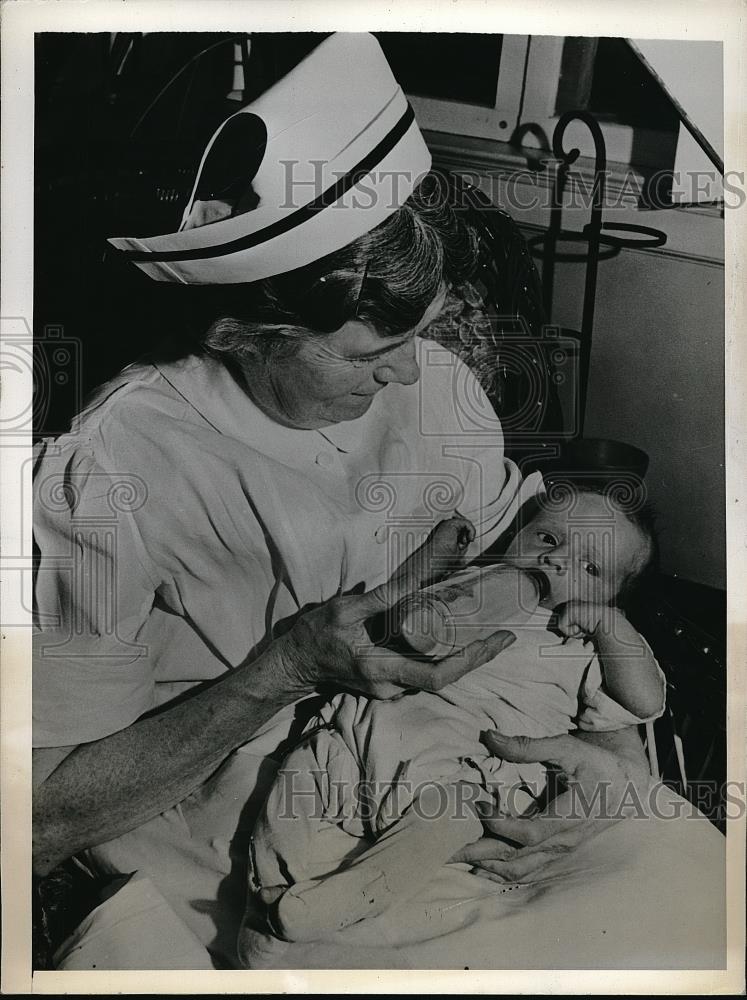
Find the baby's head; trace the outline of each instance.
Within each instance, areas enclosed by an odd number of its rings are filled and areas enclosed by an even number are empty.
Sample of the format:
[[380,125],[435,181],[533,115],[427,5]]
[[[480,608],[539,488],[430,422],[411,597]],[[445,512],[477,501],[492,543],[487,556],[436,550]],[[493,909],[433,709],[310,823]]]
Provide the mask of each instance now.
[[568,484],[556,484],[545,497],[535,498],[524,512],[523,525],[508,545],[504,558],[510,563],[530,569],[539,578],[543,607],[553,608],[572,600],[598,604],[623,605],[640,579],[656,560],[657,546],[651,509],[639,502],[625,502],[612,494]]

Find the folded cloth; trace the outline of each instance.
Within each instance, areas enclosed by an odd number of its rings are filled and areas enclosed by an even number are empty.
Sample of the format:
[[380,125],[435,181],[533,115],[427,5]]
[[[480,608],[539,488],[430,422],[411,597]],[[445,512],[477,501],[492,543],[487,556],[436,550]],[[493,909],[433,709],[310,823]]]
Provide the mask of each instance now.
[[[725,839],[695,808],[661,785],[655,800],[657,814],[622,820],[552,863],[535,885],[499,884],[480,877],[463,865],[445,865],[417,896],[313,944],[292,944],[265,968],[435,968],[512,969],[518,968],[705,969],[725,967]],[[266,756],[269,744],[261,739],[234,754],[205,786],[183,803],[135,831],[89,852],[89,862],[107,873],[137,871],[147,877],[191,932],[223,965],[237,967],[236,938],[246,899],[248,846],[255,819],[278,765]],[[138,903],[119,893],[91,914],[77,937],[87,961],[108,968],[163,968],[163,911],[134,906],[133,920],[122,919],[125,908]],[[359,841],[335,827],[328,828],[324,852],[329,859],[345,857]],[[181,951],[182,968],[205,968],[205,954]],[[121,923],[116,927],[108,912],[114,905]],[[113,949],[108,938],[116,930],[118,946]],[[128,941],[139,957],[127,956]]]

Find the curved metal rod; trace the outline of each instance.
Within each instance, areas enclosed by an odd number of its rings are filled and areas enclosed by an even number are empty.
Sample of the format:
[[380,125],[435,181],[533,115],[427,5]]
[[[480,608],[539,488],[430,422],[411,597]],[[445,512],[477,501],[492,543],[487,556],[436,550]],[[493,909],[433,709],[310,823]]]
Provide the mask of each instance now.
[[595,150],[595,168],[590,222],[584,230],[588,240],[588,252],[581,333],[581,365],[580,430],[583,434],[583,429],[590,362],[592,335],[602,223],[602,210],[604,203],[606,168],[606,146],[600,126],[592,115],[585,111],[569,111],[562,115],[553,134],[553,153],[562,161],[566,171],[581,153],[577,147],[567,151],[563,149],[563,138],[568,125],[575,120],[583,122],[591,131]]
[[[621,248],[640,249],[651,249],[660,247],[665,245],[667,241],[667,235],[660,230],[650,227],[635,224],[603,222],[602,227],[605,234],[602,239],[603,243]],[[611,232],[624,232],[638,234],[643,238],[637,239],[620,237],[611,235]]]
[[595,149],[595,175],[606,170],[606,146],[601,128],[592,114],[584,110],[566,111],[559,119],[553,134],[553,152],[556,157],[570,165],[580,156],[580,150],[576,148],[566,152],[563,148],[563,138],[566,130],[571,121],[576,120],[583,121],[592,133]]
[[[587,262],[589,254],[585,251],[576,253],[560,251],[557,248],[558,243],[579,243],[587,245],[587,237],[585,232],[577,232],[560,230],[553,245],[553,258],[555,262]],[[601,237],[598,259],[604,261],[618,256],[625,242],[614,240],[605,236]],[[542,233],[527,240],[527,245],[534,258],[544,259],[546,252],[547,233]],[[639,241],[630,241],[631,245],[635,242],[637,246]]]

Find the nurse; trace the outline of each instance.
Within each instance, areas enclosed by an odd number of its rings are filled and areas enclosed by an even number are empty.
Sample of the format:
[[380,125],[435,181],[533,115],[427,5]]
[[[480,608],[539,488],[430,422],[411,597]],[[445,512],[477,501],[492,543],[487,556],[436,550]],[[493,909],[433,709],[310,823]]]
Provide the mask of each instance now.
[[[93,871],[139,873],[93,915],[58,960],[62,968],[210,968],[205,945],[230,965],[236,928],[226,916],[226,884],[244,902],[234,865],[245,845],[247,800],[272,774],[268,759],[304,716],[299,703],[322,683],[389,698],[409,687],[439,687],[500,652],[513,638],[504,631],[433,668],[373,648],[363,622],[433,576],[493,543],[539,487],[504,456],[500,422],[486,419],[479,385],[457,359],[420,336],[475,264],[474,237],[447,203],[409,106],[373,36],[333,35],[265,95],[226,121],[207,146],[179,232],[164,236],[111,239],[118,250],[155,280],[218,286],[225,295],[198,353],[167,363],[146,360],[131,366],[98,392],[69,434],[40,446],[36,470],[35,527],[39,555],[34,672],[34,866],[40,876],[71,855],[83,856]],[[580,785],[640,778],[644,769],[637,733],[609,734],[603,749],[569,737],[535,749],[531,741],[494,745],[503,757],[548,758]],[[527,849],[507,852],[505,844],[488,837],[462,855],[494,876],[530,879],[560,850],[585,842],[593,824],[546,818],[506,832]],[[417,549],[437,520],[460,512],[477,523],[477,539],[468,554]],[[162,907],[157,934],[142,914],[154,912]],[[181,944],[163,945],[170,926]],[[501,819],[486,819],[492,832],[502,833]],[[481,420],[468,419],[477,398]]]

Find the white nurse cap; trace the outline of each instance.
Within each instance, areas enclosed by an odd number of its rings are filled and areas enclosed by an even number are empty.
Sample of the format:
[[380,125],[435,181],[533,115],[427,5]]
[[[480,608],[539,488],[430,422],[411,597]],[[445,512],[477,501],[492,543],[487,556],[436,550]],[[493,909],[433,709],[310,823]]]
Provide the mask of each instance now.
[[[371,34],[337,33],[326,39],[293,70],[252,103],[224,121],[207,145],[179,232],[159,236],[111,238],[108,242],[155,280],[193,284],[223,284],[255,281],[300,267],[342,248],[375,227],[404,203],[431,166],[431,157],[406,98],[396,81],[376,39]],[[238,185],[257,196],[251,210],[192,228],[203,199],[216,199]]]

